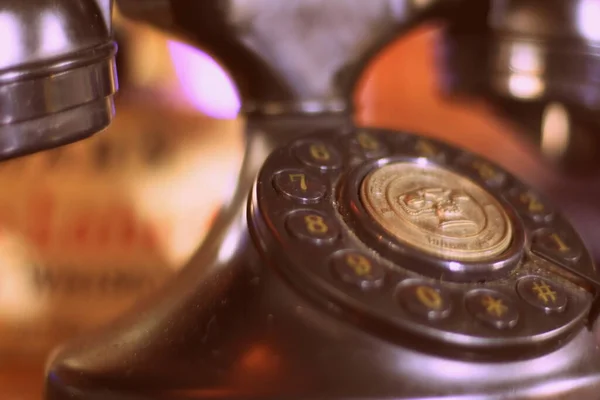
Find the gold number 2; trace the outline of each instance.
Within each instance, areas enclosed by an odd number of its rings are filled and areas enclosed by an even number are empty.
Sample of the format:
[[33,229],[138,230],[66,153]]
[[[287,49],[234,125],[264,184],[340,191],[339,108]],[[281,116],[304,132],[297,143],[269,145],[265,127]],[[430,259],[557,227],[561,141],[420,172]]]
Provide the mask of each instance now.
[[321,216],[315,215],[307,215],[304,219],[309,232],[315,234],[323,234],[328,231],[328,227]]
[[291,182],[294,182],[299,179],[300,181],[300,187],[302,191],[306,191],[307,189],[306,178],[304,174],[289,174],[289,178]]
[[354,270],[355,274],[359,276],[363,276],[368,275],[371,271],[371,264],[368,259],[361,255],[355,254],[348,254],[346,257],[346,261],[349,266]]
[[325,146],[321,144],[314,144],[310,146],[310,153],[313,158],[320,161],[326,161],[330,159],[330,154]]
[[534,212],[540,212],[544,211],[544,205],[532,195],[526,193],[522,193],[520,197],[520,201],[523,203],[527,203],[529,211]]

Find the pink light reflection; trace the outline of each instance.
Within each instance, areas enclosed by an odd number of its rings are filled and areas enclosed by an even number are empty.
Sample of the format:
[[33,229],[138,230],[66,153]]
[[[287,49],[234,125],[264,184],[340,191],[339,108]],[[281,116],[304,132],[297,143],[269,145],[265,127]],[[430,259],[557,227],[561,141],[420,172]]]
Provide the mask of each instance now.
[[194,108],[210,117],[221,119],[228,119],[235,118],[240,108],[240,100],[233,82],[222,68],[208,55],[184,43],[169,40],[168,47],[181,88],[185,96]]

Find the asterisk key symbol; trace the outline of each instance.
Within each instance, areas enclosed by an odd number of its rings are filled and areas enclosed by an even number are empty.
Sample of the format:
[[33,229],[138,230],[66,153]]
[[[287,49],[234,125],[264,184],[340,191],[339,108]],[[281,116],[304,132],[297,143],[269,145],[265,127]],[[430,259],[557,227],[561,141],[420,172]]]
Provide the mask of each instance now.
[[502,299],[495,299],[487,294],[482,300],[482,305],[485,307],[487,312],[496,316],[496,317],[500,317],[507,311],[507,307],[502,304]]
[[532,288],[535,292],[540,300],[542,300],[546,305],[550,299],[553,303],[556,302],[556,292],[552,290],[550,286],[549,286],[544,282],[542,282],[541,286],[538,282],[534,282]]

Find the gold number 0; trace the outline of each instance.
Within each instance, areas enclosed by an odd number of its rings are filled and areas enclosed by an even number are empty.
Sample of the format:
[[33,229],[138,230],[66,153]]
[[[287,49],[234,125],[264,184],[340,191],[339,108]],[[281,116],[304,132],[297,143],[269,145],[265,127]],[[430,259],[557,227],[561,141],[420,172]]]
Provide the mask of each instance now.
[[368,275],[371,271],[371,264],[368,259],[361,255],[357,254],[348,254],[346,257],[346,261],[348,265],[354,270],[355,274],[359,276],[363,276]]
[[442,305],[442,300],[440,295],[437,291],[430,287],[426,286],[418,286],[415,293],[418,299],[422,304],[431,309],[438,310]]
[[306,178],[304,174],[289,174],[289,178],[291,182],[295,182],[298,178],[300,181],[300,187],[302,191],[306,191],[307,189]]
[[314,144],[310,146],[310,153],[312,157],[316,160],[322,161],[326,161],[330,159],[330,154],[325,146],[326,145],[318,144]]
[[328,227],[321,216],[315,215],[308,215],[304,218],[306,225],[309,232],[315,234],[323,234],[328,231]]

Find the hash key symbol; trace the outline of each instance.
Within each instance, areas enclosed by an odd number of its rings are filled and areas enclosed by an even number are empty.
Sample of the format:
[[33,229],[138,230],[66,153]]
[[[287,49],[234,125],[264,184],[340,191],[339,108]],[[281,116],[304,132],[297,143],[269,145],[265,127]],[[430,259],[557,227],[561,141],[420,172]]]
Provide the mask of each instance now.
[[546,304],[551,300],[553,304],[557,299],[556,292],[549,286],[543,281],[540,285],[538,282],[534,282],[532,289],[536,294],[538,298]]

